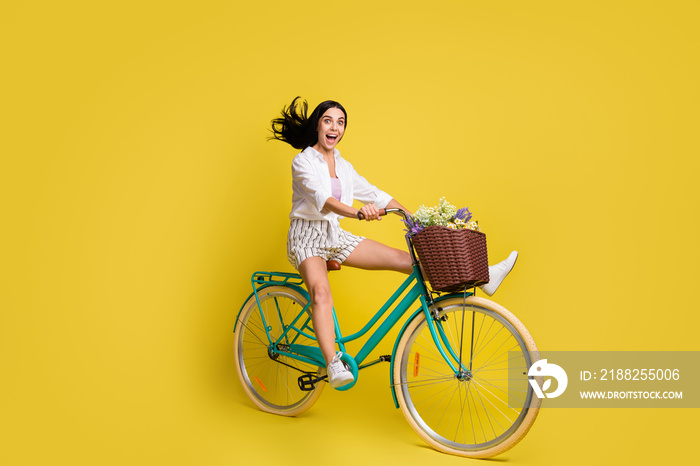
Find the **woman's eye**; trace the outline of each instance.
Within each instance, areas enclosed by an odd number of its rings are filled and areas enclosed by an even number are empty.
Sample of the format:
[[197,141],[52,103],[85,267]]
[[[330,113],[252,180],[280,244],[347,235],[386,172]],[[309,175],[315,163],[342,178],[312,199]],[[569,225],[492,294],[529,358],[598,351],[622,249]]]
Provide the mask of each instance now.
[[342,126],[343,124],[344,126],[344,120],[343,122],[342,120],[338,122],[338,125]]

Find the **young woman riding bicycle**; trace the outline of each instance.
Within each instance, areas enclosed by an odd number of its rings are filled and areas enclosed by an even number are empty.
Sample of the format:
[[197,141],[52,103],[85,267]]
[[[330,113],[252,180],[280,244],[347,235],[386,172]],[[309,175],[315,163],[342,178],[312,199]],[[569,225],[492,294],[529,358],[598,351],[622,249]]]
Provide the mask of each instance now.
[[[302,151],[295,156],[292,163],[293,190],[287,246],[289,260],[301,275],[310,295],[314,331],[327,365],[328,381],[335,389],[353,381],[354,377],[341,360],[335,348],[335,333],[332,314],[333,304],[328,274],[328,260],[367,270],[391,270],[409,274],[413,271],[410,253],[345,231],[340,227],[339,220],[345,217],[361,218],[368,221],[381,220],[380,208],[397,208],[411,213],[391,196],[370,183],[356,172],[352,165],[342,157],[336,147],[344,135],[347,124],[347,113],[340,103],[328,100],[321,103],[307,116],[308,105],[297,97],[282,112],[281,117],[272,121],[273,139],[285,142]],[[515,263],[518,254],[514,251],[506,260],[489,268],[490,282],[481,288],[489,295],[493,294]],[[354,199],[365,204],[359,211],[352,206]]]

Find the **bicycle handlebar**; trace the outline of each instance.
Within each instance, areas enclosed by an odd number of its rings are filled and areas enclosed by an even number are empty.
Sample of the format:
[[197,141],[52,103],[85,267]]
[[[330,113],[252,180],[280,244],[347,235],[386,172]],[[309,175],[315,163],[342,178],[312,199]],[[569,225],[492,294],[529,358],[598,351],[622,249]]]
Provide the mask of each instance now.
[[[405,219],[403,220],[408,220],[408,216],[405,211],[401,209],[395,208],[391,209],[379,209],[380,215],[381,216],[385,216],[390,213],[398,213]],[[358,220],[363,220],[364,218],[364,214],[362,214],[359,210],[357,214]]]

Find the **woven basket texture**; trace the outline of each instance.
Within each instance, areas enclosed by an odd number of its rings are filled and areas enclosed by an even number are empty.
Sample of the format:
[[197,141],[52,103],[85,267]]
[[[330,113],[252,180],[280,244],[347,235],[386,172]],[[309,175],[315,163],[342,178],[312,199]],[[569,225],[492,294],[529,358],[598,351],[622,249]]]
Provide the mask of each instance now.
[[441,226],[430,226],[422,230],[414,236],[413,243],[427,278],[431,286],[435,291],[451,292],[462,291],[465,287],[478,286],[489,282],[489,276],[486,237],[484,233],[467,229],[456,230]]

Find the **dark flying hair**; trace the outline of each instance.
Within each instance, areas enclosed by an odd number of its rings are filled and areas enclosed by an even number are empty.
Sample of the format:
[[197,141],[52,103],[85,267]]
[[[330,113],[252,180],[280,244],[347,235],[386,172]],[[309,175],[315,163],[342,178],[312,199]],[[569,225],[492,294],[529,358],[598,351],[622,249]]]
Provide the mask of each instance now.
[[341,104],[335,101],[329,100],[320,103],[313,111],[311,115],[307,118],[308,104],[305,100],[301,102],[301,97],[296,97],[288,107],[284,107],[281,113],[281,117],[272,120],[271,125],[273,135],[267,139],[272,140],[277,140],[285,142],[289,144],[294,148],[302,150],[309,146],[315,145],[318,141],[317,129],[319,120],[328,109],[333,108],[338,108],[345,114],[345,127],[347,127],[347,113]]

